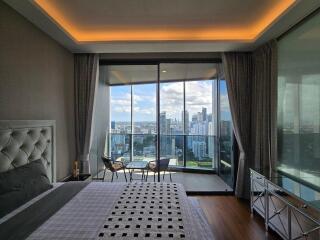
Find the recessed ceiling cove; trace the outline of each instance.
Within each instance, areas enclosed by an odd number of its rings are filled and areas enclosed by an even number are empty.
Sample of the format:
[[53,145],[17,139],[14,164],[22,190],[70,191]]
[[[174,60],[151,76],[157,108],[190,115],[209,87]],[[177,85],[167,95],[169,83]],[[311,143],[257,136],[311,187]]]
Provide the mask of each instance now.
[[34,0],[33,3],[41,10],[57,25],[76,42],[80,43],[93,42],[128,42],[151,41],[236,41],[253,42],[290,8],[295,4],[296,0],[173,0],[74,0],[70,1],[66,0]]

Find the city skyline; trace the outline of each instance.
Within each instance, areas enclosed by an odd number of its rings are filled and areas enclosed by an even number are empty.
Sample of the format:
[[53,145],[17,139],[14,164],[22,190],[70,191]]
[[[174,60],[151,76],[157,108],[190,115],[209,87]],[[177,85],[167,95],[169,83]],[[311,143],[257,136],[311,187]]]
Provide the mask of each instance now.
[[[133,122],[156,122],[156,84],[132,85],[132,96]],[[186,109],[189,113],[190,117],[199,111],[204,107],[207,107],[208,113],[212,113],[213,94],[212,93],[212,84],[213,80],[205,80],[203,81],[194,81],[186,82]],[[160,112],[166,111],[167,115],[172,119],[181,120],[181,111],[183,111],[183,82],[175,82],[173,83],[164,83],[160,84]],[[111,98],[111,105],[110,109],[111,121],[124,122],[131,122],[131,86],[112,86],[110,92]],[[220,81],[220,96],[221,120],[231,120],[226,86],[225,81]],[[204,92],[209,93],[204,96]]]
[[[209,115],[206,108],[202,108],[202,111],[194,115],[189,120],[188,113],[181,112],[182,118],[186,115],[185,126],[178,121],[166,117],[166,112],[161,112],[160,117],[160,153],[162,157],[170,157],[170,165],[183,165],[183,159],[187,160],[187,165],[191,166],[212,167],[216,166],[217,149],[216,140],[217,134],[217,123],[214,123],[211,112]],[[142,160],[154,159],[156,155],[156,124],[153,122],[147,122],[135,124],[131,132],[131,123],[125,122],[119,122],[111,121],[111,133],[110,137],[111,143],[111,155],[115,158],[120,156],[125,158],[127,162],[129,159]],[[220,129],[222,145],[224,150],[220,152],[225,159],[230,159],[230,153],[232,126],[231,121],[224,121],[223,119],[220,123]]]
[[[232,134],[232,125],[225,81],[220,81],[220,102],[217,98],[217,86],[215,80],[204,80],[198,81],[160,83],[160,109],[159,116],[160,138],[160,155],[163,157],[170,157],[170,165],[184,165],[183,161],[186,161],[187,166],[210,168],[214,168],[217,163],[217,155],[218,147],[217,143],[218,127],[220,130],[221,149],[220,154],[226,162],[230,157]],[[157,151],[156,148],[157,121],[156,110],[156,84],[138,84],[140,85],[119,86],[111,87],[111,114],[110,123],[111,127],[110,136],[111,143],[110,148],[110,154],[115,158],[122,156],[128,161],[133,160],[147,160],[154,159]],[[217,121],[218,111],[218,103],[220,103],[220,122]]]

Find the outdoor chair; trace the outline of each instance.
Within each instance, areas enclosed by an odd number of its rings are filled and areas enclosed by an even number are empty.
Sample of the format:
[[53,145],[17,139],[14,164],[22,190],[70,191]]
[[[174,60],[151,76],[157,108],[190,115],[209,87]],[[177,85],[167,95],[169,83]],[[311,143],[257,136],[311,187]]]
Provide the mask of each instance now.
[[127,182],[127,179],[125,170],[125,166],[123,162],[121,161],[113,161],[112,162],[111,157],[101,156],[102,160],[105,166],[105,168],[103,178],[103,182],[105,177],[106,171],[106,170],[110,170],[112,173],[112,177],[111,182],[113,182],[114,174],[115,172],[117,179],[118,177],[117,171],[123,170],[126,182]]
[[148,164],[147,171],[146,182],[148,178],[148,172],[150,171],[154,173],[154,182],[155,180],[156,173],[155,175],[156,172],[157,174],[159,169],[161,173],[162,171],[163,173],[163,181],[165,177],[165,172],[168,171],[170,176],[170,182],[172,182],[172,178],[171,173],[169,170],[169,165],[170,159],[168,158],[162,158],[164,159],[160,159],[160,163],[158,167],[157,161],[150,161]]

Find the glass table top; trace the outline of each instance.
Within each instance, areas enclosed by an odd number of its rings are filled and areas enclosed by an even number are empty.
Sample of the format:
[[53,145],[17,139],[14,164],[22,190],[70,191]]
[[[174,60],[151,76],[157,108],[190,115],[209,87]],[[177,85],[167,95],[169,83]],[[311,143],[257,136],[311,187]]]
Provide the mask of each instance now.
[[278,171],[270,171],[267,169],[251,169],[258,173],[262,175],[268,180],[272,183],[280,187],[286,192],[291,195],[293,195],[297,197],[307,204],[312,206],[315,208],[320,210],[320,191],[317,189],[312,187],[307,184],[304,183],[304,181],[307,182],[313,181],[310,179],[304,180],[303,178],[299,181],[282,173]]
[[148,163],[148,161],[131,161],[133,162],[129,162],[126,166],[127,169],[145,169],[147,167]]

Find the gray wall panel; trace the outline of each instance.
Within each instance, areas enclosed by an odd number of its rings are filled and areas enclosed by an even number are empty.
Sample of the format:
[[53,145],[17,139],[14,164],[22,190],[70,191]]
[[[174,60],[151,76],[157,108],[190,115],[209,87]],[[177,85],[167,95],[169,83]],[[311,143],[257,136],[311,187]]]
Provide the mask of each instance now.
[[57,179],[63,178],[70,174],[72,163],[75,157],[74,126],[74,112],[73,108],[74,104],[73,79],[73,54],[65,49],[0,0],[0,113],[0,119],[17,120],[22,120],[27,119],[34,120],[49,119],[56,120],[57,152]]

